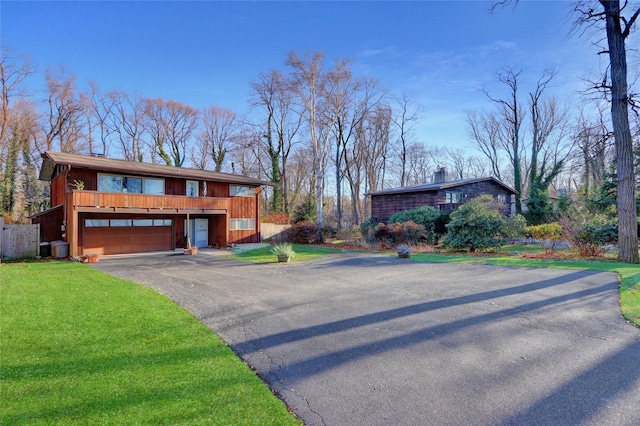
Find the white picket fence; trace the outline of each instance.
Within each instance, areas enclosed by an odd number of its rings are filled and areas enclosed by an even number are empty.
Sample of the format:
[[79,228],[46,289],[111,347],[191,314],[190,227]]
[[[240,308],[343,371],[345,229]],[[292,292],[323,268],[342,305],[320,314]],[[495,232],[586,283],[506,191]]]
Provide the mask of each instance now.
[[0,260],[31,258],[35,258],[39,253],[40,237],[39,224],[27,225],[5,225],[4,218],[0,217]]

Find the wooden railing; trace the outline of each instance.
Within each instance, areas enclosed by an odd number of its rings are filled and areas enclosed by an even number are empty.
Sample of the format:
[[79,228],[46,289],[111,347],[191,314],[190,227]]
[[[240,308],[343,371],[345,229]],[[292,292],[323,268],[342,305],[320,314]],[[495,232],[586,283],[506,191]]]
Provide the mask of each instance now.
[[213,197],[195,197],[164,195],[154,195],[123,193],[113,193],[90,191],[72,191],[72,205],[75,208],[126,208],[149,209],[212,210],[228,210],[230,205],[229,198]]

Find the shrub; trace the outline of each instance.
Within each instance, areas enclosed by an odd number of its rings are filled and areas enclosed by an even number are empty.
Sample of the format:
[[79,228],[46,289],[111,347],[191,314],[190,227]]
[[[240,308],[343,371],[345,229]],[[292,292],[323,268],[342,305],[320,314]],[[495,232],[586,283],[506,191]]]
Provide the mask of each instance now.
[[367,240],[370,243],[377,243],[382,246],[388,248],[393,247],[399,244],[412,243],[423,243],[428,242],[428,236],[423,226],[410,221],[403,223],[392,223],[388,225],[380,223],[374,229],[369,232]]
[[294,224],[284,232],[284,239],[289,242],[296,244],[311,244],[316,242],[318,231],[318,226],[315,224],[306,222]]
[[372,217],[370,217],[370,218],[360,224],[360,229],[363,236],[367,237],[377,226],[379,222],[376,218]]
[[461,206],[451,214],[451,220],[447,226],[448,231],[443,240],[444,245],[456,250],[468,250],[472,252],[499,247],[507,242],[505,230],[507,219],[500,211],[502,206],[496,203],[490,195],[477,197]]
[[533,239],[541,241],[545,248],[545,252],[555,252],[555,247],[562,237],[562,227],[559,223],[555,222],[554,223],[544,224],[526,227],[526,231]]
[[443,235],[447,232],[446,225],[449,220],[449,213],[445,211],[440,211],[430,206],[423,206],[418,208],[399,212],[391,216],[388,223],[393,223],[398,222],[402,223],[411,221],[424,227],[425,232],[436,234],[439,236]]
[[576,224],[566,217],[561,219],[561,223],[563,232],[566,237],[578,251],[580,256],[587,257],[601,257],[606,253],[605,244],[616,242],[618,230],[616,221],[609,219],[603,215],[597,215],[583,223]]

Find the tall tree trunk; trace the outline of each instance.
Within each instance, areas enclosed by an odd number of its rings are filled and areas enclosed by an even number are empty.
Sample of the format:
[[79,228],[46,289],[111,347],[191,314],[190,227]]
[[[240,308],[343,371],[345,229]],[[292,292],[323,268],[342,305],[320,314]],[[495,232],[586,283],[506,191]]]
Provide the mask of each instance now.
[[623,30],[620,14],[620,1],[600,1],[606,14],[606,29],[611,67],[611,112],[615,143],[617,163],[617,205],[619,225],[618,252],[618,260],[622,262],[640,263],[638,251],[637,217],[635,202],[635,184],[633,164],[633,148],[628,113],[628,106],[629,102],[627,80],[627,66],[625,42],[629,27]]

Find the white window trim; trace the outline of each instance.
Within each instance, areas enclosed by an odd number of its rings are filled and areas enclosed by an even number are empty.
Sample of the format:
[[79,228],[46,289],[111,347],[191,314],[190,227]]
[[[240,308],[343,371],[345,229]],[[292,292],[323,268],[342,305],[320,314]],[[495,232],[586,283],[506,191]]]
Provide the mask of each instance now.
[[[231,218],[229,227],[230,231],[242,231],[255,230],[255,218]],[[241,227],[247,220],[247,227]],[[237,226],[240,225],[240,227]]]

